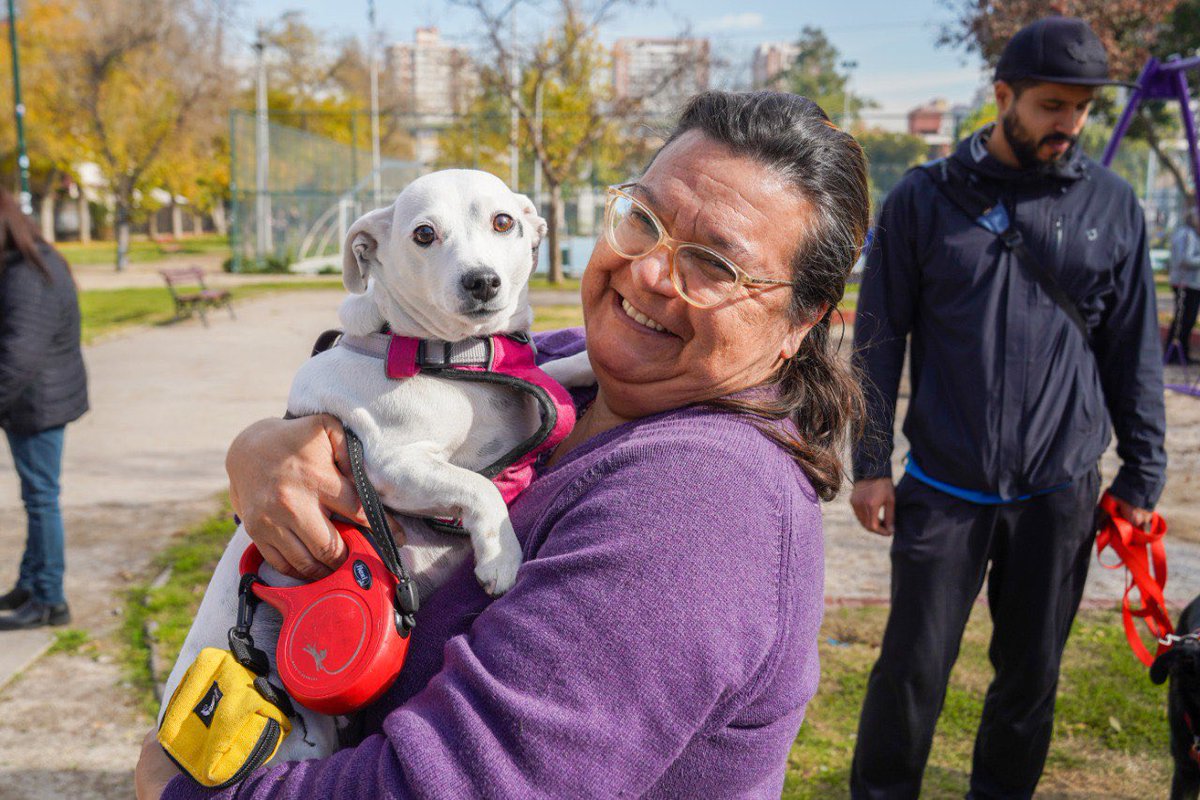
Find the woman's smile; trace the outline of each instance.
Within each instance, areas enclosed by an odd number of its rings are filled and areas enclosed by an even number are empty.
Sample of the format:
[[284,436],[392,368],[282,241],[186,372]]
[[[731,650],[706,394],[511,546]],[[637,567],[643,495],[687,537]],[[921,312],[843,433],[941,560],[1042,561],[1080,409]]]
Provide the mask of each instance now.
[[648,333],[655,333],[667,336],[675,336],[665,326],[641,311],[626,298],[614,290],[613,294],[627,318],[634,321]]

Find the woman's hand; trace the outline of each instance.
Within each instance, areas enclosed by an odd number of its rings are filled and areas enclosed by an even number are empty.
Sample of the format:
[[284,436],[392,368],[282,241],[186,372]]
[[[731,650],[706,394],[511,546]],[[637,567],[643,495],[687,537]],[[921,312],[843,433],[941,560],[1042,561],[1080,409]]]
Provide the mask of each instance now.
[[332,512],[360,522],[366,522],[350,473],[344,430],[338,419],[324,414],[288,420],[272,419],[259,421],[242,432],[231,444],[226,460],[232,506],[267,562],[284,574],[312,581],[328,574],[345,559],[345,544],[328,518]]
[[175,777],[182,774],[176,765],[171,761],[157,741],[157,730],[151,729],[143,739],[141,754],[135,770],[135,788],[137,800],[159,800],[168,783]]

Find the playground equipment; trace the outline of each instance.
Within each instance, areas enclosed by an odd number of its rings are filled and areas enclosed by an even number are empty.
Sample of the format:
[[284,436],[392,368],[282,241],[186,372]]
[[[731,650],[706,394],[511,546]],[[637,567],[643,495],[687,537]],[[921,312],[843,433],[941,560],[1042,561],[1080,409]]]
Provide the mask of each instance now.
[[[1189,86],[1186,73],[1190,70],[1200,68],[1200,56],[1187,58],[1172,55],[1164,63],[1153,57],[1148,60],[1139,76],[1100,162],[1106,167],[1111,164],[1133,118],[1143,103],[1153,100],[1174,100],[1178,102],[1189,152],[1189,162],[1194,186],[1200,186],[1200,149],[1198,145],[1195,119],[1191,110]],[[1191,384],[1168,384],[1167,388],[1200,398],[1200,372],[1195,379]],[[1170,362],[1173,357],[1182,355],[1177,342],[1169,341],[1164,357],[1164,362]],[[1200,192],[1194,192],[1192,201],[1200,214]]]

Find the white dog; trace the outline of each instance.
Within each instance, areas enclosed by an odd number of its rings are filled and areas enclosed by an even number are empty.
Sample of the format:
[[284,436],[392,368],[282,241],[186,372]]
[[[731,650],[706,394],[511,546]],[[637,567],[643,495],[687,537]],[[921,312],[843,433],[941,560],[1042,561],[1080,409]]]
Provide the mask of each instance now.
[[[424,596],[468,555],[464,537],[434,532],[417,517],[458,517],[469,534],[477,579],[490,594],[501,594],[513,585],[522,555],[499,490],[478,472],[539,428],[538,409],[530,397],[510,388],[420,375],[397,380],[386,375],[379,359],[352,346],[336,346],[311,358],[297,373],[287,403],[292,416],[332,413],[363,440],[367,475],[387,507],[404,515],[405,544],[400,556]],[[451,343],[506,332],[528,331],[533,320],[526,287],[546,225],[528,198],[510,191],[498,177],[479,171],[450,170],[422,176],[404,189],[392,205],[363,215],[349,230],[344,249],[343,280],[351,294],[338,310],[347,340],[379,333],[385,326],[396,335]],[[163,694],[168,699],[202,647],[227,647],[226,634],[236,618],[239,559],[251,540],[240,527],[220,560]],[[323,756],[337,749],[334,719],[297,706],[305,721],[306,735],[296,730],[284,741],[275,759],[292,760]],[[270,655],[272,683],[279,684],[274,655],[281,619],[266,603],[259,605],[252,631],[256,645]],[[591,377],[584,353],[546,369],[559,382],[577,384]],[[260,574],[270,586],[297,585],[265,564]]]

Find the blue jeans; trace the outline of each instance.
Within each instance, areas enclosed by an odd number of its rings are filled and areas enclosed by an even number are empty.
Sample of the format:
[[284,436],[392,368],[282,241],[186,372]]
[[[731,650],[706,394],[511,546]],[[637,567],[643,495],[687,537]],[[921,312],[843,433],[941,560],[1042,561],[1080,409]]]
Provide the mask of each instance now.
[[6,433],[14,462],[21,484],[21,494],[28,520],[26,548],[21,562],[17,586],[31,592],[34,599],[47,604],[65,603],[63,583],[65,568],[65,541],[63,521],[59,503],[59,494],[64,435],[64,425],[32,434]]

